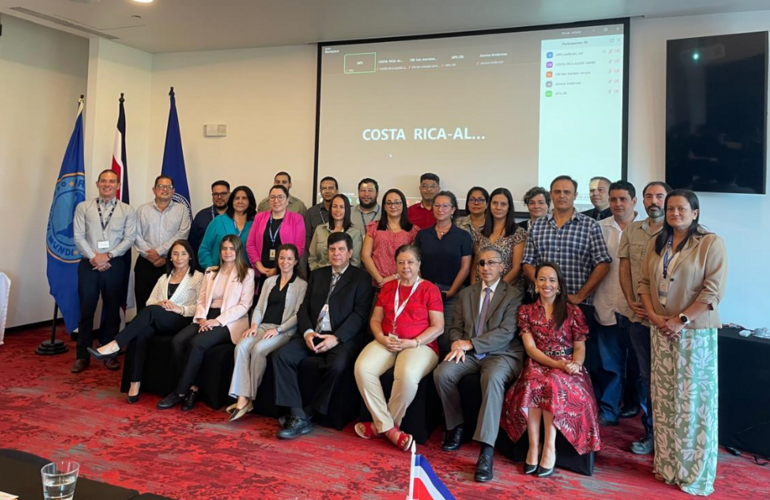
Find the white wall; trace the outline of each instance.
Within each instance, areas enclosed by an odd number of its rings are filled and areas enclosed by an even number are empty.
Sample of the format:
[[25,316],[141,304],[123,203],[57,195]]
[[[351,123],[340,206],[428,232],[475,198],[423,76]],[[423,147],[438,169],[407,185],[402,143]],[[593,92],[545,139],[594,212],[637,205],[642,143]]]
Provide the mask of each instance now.
[[3,31],[0,40],[0,207],[2,235],[0,239],[0,272],[6,273],[12,280],[7,327],[52,319],[54,303],[50,295],[45,272],[46,268],[45,235],[53,191],[67,144],[73,130],[78,97],[86,93],[88,69],[88,40],[12,17],[2,16]]
[[[665,92],[666,40],[712,35],[758,31],[767,31],[770,26],[770,11],[731,14],[633,20],[631,26],[630,66],[629,149],[629,180],[640,190],[649,180],[665,178]],[[747,327],[770,326],[770,294],[766,291],[770,276],[770,269],[765,258],[770,242],[770,196],[703,193],[699,195],[701,205],[701,222],[725,239],[729,262],[729,277],[726,297],[720,307],[723,322],[735,322]]]

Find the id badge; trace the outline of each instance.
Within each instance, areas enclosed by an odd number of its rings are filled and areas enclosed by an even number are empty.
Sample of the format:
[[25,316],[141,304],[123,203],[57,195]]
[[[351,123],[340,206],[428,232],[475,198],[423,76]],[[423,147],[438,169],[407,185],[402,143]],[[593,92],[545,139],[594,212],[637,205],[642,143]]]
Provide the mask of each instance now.
[[661,294],[666,295],[668,291],[668,283],[664,282],[660,284],[660,290]]
[[102,250],[108,249],[110,248],[110,244],[109,241],[105,240],[103,240],[97,242],[97,249]]
[[270,249],[269,252],[269,260],[271,261],[275,261],[276,257],[276,250],[274,249]]

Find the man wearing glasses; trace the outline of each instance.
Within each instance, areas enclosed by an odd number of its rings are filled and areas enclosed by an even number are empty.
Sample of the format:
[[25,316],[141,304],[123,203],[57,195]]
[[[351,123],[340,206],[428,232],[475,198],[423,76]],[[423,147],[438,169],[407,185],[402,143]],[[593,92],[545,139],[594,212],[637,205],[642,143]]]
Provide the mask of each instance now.
[[482,401],[473,438],[481,447],[473,479],[481,483],[493,479],[493,448],[497,438],[506,386],[522,372],[524,360],[524,348],[520,337],[515,335],[517,324],[517,313],[522,300],[522,292],[501,279],[503,269],[502,256],[495,247],[485,247],[480,250],[478,257],[479,272],[482,280],[459,292],[459,305],[455,310],[454,321],[448,332],[451,345],[450,352],[434,371],[434,381],[444,409],[446,430],[442,448],[445,452],[458,450],[462,441],[464,420],[458,384],[467,375],[480,372]]
[[441,190],[439,177],[435,174],[431,173],[423,173],[420,178],[420,184],[419,188],[421,196],[421,201],[409,207],[407,211],[407,215],[410,222],[421,229],[429,228],[436,222],[433,212],[433,201],[435,197]]
[[187,207],[183,204],[174,202],[172,198],[175,192],[172,177],[161,175],[156,178],[152,190],[155,197],[154,201],[141,205],[137,210],[137,232],[134,244],[139,254],[135,266],[135,291],[137,312],[143,309],[157,281],[166,271],[166,258],[171,245],[179,239],[186,239],[190,231],[191,223]]
[[[290,194],[289,197],[288,210],[299,214],[304,217],[307,211],[306,205],[298,198]],[[274,185],[283,185],[287,190],[291,191],[292,185],[291,177],[289,173],[283,171],[277,173],[274,177]],[[257,212],[263,212],[271,209],[269,197],[266,197],[260,201],[257,208]]]
[[[199,211],[192,222],[188,240],[195,253],[196,256],[208,226],[213,220],[217,216],[225,213],[230,193],[230,185],[227,181],[221,180],[217,180],[211,185],[212,205]],[[196,258],[196,265],[199,271],[203,271],[198,263]]]

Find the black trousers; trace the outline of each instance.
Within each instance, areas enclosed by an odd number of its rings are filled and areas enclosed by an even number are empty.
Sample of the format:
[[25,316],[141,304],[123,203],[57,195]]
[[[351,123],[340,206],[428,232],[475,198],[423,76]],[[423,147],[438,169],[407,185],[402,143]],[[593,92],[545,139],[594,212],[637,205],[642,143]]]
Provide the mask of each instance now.
[[167,272],[166,266],[156,267],[149,261],[140,255],[136,261],[134,269],[135,275],[134,285],[137,313],[146,307],[146,303],[151,294],[153,289],[159,278]]
[[[214,346],[231,342],[230,330],[225,326],[216,327],[209,331],[199,333],[199,324],[191,323],[176,334],[171,342],[176,370],[181,373],[176,390],[177,394],[185,394],[189,391],[191,386],[196,384],[197,377],[206,351]],[[210,309],[208,318],[215,318],[220,314],[219,309]]]
[[124,293],[126,265],[122,257],[110,260],[111,268],[105,271],[94,271],[88,259],[82,259],[78,268],[78,293],[80,301],[80,321],[78,327],[78,335],[76,355],[77,359],[90,359],[87,347],[93,347],[93,326],[95,314],[100,295],[103,303],[103,320],[100,325],[99,341],[103,345],[114,339],[120,328],[120,310]]
[[350,351],[345,343],[341,343],[325,353],[321,354],[316,354],[308,348],[302,335],[298,333],[285,345],[272,354],[276,396],[276,405],[292,408],[304,408],[298,378],[298,367],[303,360],[311,356],[318,356],[324,358],[320,368],[322,372],[318,387],[312,400],[308,405],[319,413],[326,414],[334,390],[341,377],[355,362],[359,350]]
[[160,306],[154,305],[145,308],[133,319],[129,325],[116,336],[115,340],[121,349],[129,348],[134,351],[133,364],[126,367],[129,371],[129,381],[134,382],[140,382],[143,371],[148,340],[155,335],[174,335],[191,323],[192,318],[188,317],[166,310]]

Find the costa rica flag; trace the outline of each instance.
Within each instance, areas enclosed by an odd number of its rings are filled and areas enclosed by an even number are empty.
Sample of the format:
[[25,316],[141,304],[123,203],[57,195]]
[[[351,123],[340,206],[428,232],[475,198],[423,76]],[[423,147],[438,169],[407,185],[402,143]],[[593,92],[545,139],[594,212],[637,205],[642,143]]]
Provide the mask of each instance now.
[[408,500],[455,500],[455,498],[433,471],[428,461],[424,456],[415,454],[415,446],[413,442],[412,449],[412,462],[410,476],[410,484]]

